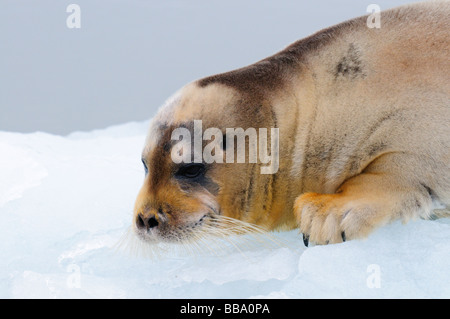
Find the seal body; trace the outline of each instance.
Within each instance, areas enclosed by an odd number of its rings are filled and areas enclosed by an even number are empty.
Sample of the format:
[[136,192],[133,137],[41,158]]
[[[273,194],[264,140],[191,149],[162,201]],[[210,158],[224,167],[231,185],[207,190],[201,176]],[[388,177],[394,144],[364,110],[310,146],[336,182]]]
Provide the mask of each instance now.
[[[234,229],[228,221],[236,220],[268,230],[298,228],[310,240],[320,244],[340,242],[344,239],[362,238],[378,227],[397,219],[430,218],[438,202],[443,212],[450,203],[450,3],[445,1],[415,4],[381,12],[381,29],[367,27],[367,17],[360,17],[329,28],[294,43],[278,53],[247,67],[201,79],[188,84],[167,101],[152,121],[142,158],[148,172],[136,202],[134,217],[136,231],[143,240],[184,241],[207,229]],[[174,163],[171,155],[175,143],[171,132],[181,127],[192,133],[195,120],[201,120],[203,128],[218,128],[226,137],[226,128],[279,128],[279,161],[275,174],[260,174],[261,163]],[[217,141],[216,157],[234,151],[223,147],[227,139]],[[228,222],[216,222],[224,216]]]

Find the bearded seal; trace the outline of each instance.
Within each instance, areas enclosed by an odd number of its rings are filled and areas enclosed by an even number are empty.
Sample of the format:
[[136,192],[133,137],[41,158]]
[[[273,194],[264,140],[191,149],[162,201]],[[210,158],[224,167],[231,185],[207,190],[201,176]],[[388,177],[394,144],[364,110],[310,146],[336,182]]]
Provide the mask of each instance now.
[[[366,26],[367,16],[356,18],[326,29],[294,43],[278,53],[246,67],[191,82],[169,99],[152,120],[142,156],[146,176],[136,201],[133,220],[134,228],[140,238],[149,242],[182,242],[197,238],[199,234],[219,232],[243,232],[256,229],[273,230],[301,229],[306,246],[310,240],[318,244],[338,243],[346,240],[366,237],[376,228],[398,219],[431,218],[435,207],[432,203],[439,202],[444,213],[450,205],[450,30],[450,2],[431,2],[409,5],[381,12],[382,27],[378,29]],[[229,163],[209,163],[201,161],[175,163],[171,155],[174,147],[173,131],[181,127],[194,134],[194,123],[201,119],[203,127],[215,127],[226,136],[225,128],[277,128],[279,133],[278,166],[275,174],[261,174],[261,162]],[[216,155],[220,157],[235,150],[225,148],[228,138],[217,141]]]

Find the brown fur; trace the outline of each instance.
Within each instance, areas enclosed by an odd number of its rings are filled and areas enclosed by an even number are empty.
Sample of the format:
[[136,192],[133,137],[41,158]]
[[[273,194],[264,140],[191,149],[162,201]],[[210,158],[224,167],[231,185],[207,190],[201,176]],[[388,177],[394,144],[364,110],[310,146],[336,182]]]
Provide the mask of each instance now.
[[[383,12],[381,29],[368,29],[364,16],[327,29],[289,46],[281,52],[245,68],[205,78],[187,85],[162,108],[152,123],[143,156],[149,167],[149,173],[136,202],[135,217],[140,214],[164,215],[165,234],[177,234],[176,229],[201,227],[197,221],[207,215],[223,215],[261,226],[268,230],[298,228],[312,240],[320,244],[342,242],[342,232],[349,239],[365,237],[375,228],[397,219],[426,218],[432,216],[432,200],[438,200],[445,205],[450,206],[450,79],[449,74],[450,2],[433,2],[406,6]],[[182,125],[189,126],[195,119],[202,119],[204,128],[217,126],[224,132],[227,127],[280,128],[280,168],[274,176],[259,174],[258,164],[211,164],[206,171],[209,188],[200,184],[186,188],[173,178],[174,166],[167,152],[171,129]],[[162,229],[158,239],[167,239]],[[165,205],[171,213],[163,213]]]

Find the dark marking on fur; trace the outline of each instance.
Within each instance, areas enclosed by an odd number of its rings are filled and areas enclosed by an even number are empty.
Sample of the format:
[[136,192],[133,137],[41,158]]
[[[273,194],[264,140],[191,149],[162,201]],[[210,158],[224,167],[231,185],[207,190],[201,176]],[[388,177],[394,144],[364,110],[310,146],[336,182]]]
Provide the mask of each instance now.
[[350,157],[350,172],[355,173],[360,173],[357,171],[359,171],[361,163],[361,158],[358,156],[353,155],[351,156]]
[[379,154],[387,148],[387,143],[386,143],[382,141],[381,142],[377,142],[369,146],[367,150],[367,154],[369,157],[373,157]]
[[172,143],[173,145],[172,141],[165,141],[167,142],[163,143],[163,148],[162,148],[165,153],[169,153],[172,147]]
[[[375,123],[369,127],[365,136],[360,141],[356,147],[356,151],[365,147],[366,147],[365,153],[369,159],[375,157],[382,152],[386,151],[389,146],[384,140],[379,140],[375,137],[375,142],[371,142],[374,138],[375,133],[386,124],[389,124],[390,121],[395,120],[399,118],[398,114],[398,110],[394,110],[385,114],[385,115],[375,121]],[[352,170],[358,169],[361,162],[367,160],[367,158],[353,158],[352,165]]]
[[434,190],[430,188],[430,187],[423,183],[420,183],[420,184],[426,192],[429,197],[432,201],[438,201],[439,199]]
[[307,170],[310,168],[319,168],[327,164],[331,158],[331,154],[333,153],[333,147],[332,143],[316,143],[318,144],[313,146],[305,153],[305,169]]
[[162,132],[166,130],[167,130],[168,126],[168,123],[166,122],[162,122],[164,123],[160,123],[158,126],[158,131]]
[[250,178],[245,192],[246,194],[244,203],[244,207],[241,208],[243,209],[242,212],[243,214],[247,214],[250,210],[252,198],[253,196],[253,192],[254,176],[256,165],[252,165]]
[[368,134],[364,140],[368,140],[368,138],[376,132],[382,125],[386,124],[386,122],[394,119],[398,117],[398,110],[394,110],[385,114],[384,116],[380,118],[372,125],[368,131]]
[[419,200],[417,199],[416,198],[415,203],[416,207],[419,209],[421,209],[422,206]]
[[354,79],[358,77],[365,77],[363,70],[363,64],[361,60],[361,54],[358,48],[352,43],[349,47],[348,51],[341,59],[336,66],[334,71],[334,75],[335,79],[342,77],[350,79]]
[[[369,163],[373,161],[377,157],[388,149],[389,145],[384,141],[378,141],[373,143],[372,143],[365,147],[364,151],[359,154],[361,155],[353,155],[349,156],[349,167],[350,167],[349,171],[355,174],[357,174],[364,170],[363,163]],[[356,148],[357,151],[363,147],[364,143],[368,143],[368,138],[374,133],[372,132],[365,138],[367,139],[362,139],[360,144]],[[377,123],[377,127],[379,126]]]
[[266,212],[270,211],[272,204],[272,198],[274,198],[271,195],[272,188],[271,190],[273,179],[273,174],[269,174],[265,180],[264,189],[264,198],[265,200],[262,207],[263,207],[263,211]]
[[432,198],[435,196],[433,190],[429,187],[423,183],[419,184],[427,191],[428,195]]

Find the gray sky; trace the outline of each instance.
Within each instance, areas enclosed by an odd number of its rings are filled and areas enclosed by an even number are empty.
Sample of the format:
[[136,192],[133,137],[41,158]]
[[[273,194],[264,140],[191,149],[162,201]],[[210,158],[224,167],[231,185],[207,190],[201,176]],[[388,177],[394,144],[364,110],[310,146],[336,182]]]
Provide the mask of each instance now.
[[[182,1],[164,0],[0,0],[0,130],[24,132],[43,131],[58,134],[67,134],[73,131],[94,129],[132,121],[141,121],[151,118],[162,103],[175,91],[188,82],[209,75],[248,65],[276,52],[293,42],[323,28],[366,13],[367,6],[373,2],[385,9],[412,2],[397,0],[382,1],[342,0],[245,1],[241,0],[214,1],[210,0]],[[73,2],[81,7],[81,29],[69,29],[66,24],[67,6]]]

